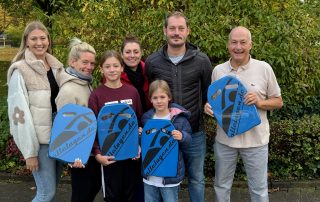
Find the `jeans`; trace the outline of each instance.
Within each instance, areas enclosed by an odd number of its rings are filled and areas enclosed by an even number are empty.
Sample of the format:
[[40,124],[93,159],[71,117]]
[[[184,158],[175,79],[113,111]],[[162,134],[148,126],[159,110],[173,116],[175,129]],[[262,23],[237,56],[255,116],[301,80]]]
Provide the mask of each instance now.
[[62,162],[59,162],[54,159],[49,158],[48,155],[48,149],[49,145],[45,144],[41,144],[40,149],[38,155],[38,159],[39,167],[38,171],[33,171],[32,175],[33,174],[37,189],[36,195],[32,202],[53,202],[55,197],[56,192],[56,188],[59,182],[62,170],[63,164]]
[[184,160],[188,177],[188,187],[189,197],[191,202],[204,202],[205,184],[204,168],[204,164],[206,152],[206,139],[205,134],[202,130],[198,132],[192,134],[192,142],[190,146],[185,149],[184,154]]
[[145,202],[178,202],[178,198],[180,186],[168,187],[158,187],[144,183],[144,194]]
[[252,202],[265,202],[269,201],[268,196],[267,168],[268,166],[268,144],[260,147],[248,148],[232,148],[226,145],[224,145],[216,141],[214,145],[215,161],[215,179],[214,186],[216,197],[216,201],[221,202],[226,202],[230,201],[230,194],[237,162],[239,153],[243,161],[247,176],[249,189],[250,194]]

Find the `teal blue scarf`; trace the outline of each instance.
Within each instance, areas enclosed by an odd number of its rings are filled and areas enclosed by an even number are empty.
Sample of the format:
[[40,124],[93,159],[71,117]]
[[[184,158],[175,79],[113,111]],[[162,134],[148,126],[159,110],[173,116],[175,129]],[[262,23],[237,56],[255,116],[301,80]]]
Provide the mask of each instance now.
[[67,73],[82,80],[88,81],[90,84],[92,80],[92,76],[86,76],[82,74],[73,68],[71,67],[67,67],[66,70]]

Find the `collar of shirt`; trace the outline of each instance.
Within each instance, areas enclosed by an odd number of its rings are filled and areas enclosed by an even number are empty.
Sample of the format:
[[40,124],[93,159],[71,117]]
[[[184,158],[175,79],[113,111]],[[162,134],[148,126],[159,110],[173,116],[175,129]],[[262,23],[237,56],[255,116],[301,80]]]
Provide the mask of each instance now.
[[236,71],[243,71],[249,68],[250,66],[251,60],[251,56],[250,54],[248,63],[242,66],[240,66],[237,68],[232,67],[231,62],[231,57],[228,62],[229,63],[228,67],[229,65],[229,70],[230,72],[234,71],[238,72]]

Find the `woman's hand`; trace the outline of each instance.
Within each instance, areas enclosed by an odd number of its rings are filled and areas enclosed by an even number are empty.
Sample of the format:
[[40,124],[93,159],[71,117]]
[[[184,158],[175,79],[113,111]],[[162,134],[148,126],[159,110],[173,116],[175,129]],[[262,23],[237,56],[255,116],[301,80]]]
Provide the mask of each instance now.
[[76,158],[73,164],[67,164],[72,168],[85,168],[85,165],[83,165],[81,159],[77,158]]
[[38,161],[37,157],[31,157],[27,159],[26,160],[26,168],[30,170],[31,172],[36,171],[38,171],[39,167]]

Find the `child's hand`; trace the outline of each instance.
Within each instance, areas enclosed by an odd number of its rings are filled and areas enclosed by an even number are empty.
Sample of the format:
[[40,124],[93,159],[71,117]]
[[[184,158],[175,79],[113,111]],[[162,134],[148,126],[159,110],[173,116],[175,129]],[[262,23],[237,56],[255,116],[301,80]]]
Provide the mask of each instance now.
[[76,158],[73,164],[67,164],[72,168],[85,168],[85,167],[82,163],[81,159],[77,158]]
[[173,130],[172,133],[173,138],[176,140],[182,140],[182,133],[181,132],[177,130]]
[[138,132],[140,137],[143,131],[142,127],[138,127]]
[[104,166],[106,166],[116,162],[114,159],[116,157],[112,156],[104,156],[100,154],[97,154],[95,157],[98,162]]
[[138,155],[135,157],[131,159],[133,160],[138,160],[140,158],[141,152],[141,147],[139,145],[138,150]]

